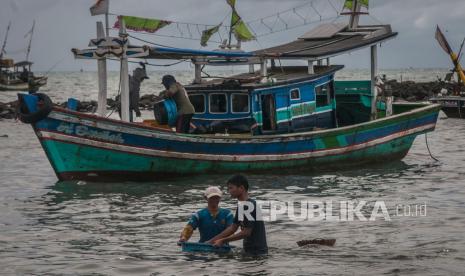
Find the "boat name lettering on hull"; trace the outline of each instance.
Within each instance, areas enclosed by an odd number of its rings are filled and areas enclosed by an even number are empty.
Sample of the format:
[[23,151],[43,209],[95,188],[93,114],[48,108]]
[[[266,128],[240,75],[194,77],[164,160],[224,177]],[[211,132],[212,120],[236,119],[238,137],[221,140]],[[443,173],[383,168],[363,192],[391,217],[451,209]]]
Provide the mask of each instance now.
[[113,134],[109,131],[105,131],[93,130],[90,129],[86,126],[71,124],[63,123],[59,123],[61,124],[57,127],[57,131],[72,135],[73,134],[81,137],[92,138],[102,140],[119,143],[124,143],[124,139],[123,139],[121,134]]

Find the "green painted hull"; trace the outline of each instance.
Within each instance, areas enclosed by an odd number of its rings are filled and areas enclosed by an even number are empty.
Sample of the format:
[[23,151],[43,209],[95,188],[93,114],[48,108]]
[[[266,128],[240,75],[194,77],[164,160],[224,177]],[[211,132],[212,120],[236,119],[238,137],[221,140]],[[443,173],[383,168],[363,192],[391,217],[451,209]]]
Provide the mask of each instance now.
[[48,157],[59,179],[64,180],[91,180],[96,181],[129,180],[133,181],[159,179],[168,176],[208,173],[227,173],[245,171],[255,171],[299,169],[308,171],[355,166],[401,159],[406,155],[417,135],[434,130],[440,106],[434,105],[413,110],[402,114],[357,125],[327,130],[290,134],[250,137],[217,137],[197,135],[181,135],[166,131],[110,120],[57,108],[46,119],[35,125],[35,130]]
[[389,142],[364,149],[343,154],[306,159],[277,162],[234,162],[206,161],[153,157],[141,155],[128,155],[127,153],[73,144],[51,141],[44,141],[43,145],[48,155],[51,160],[66,160],[66,162],[59,162],[54,165],[55,170],[59,172],[59,177],[63,179],[93,179],[97,176],[110,180],[114,179],[127,178],[133,180],[143,180],[158,179],[164,176],[206,173],[210,172],[221,173],[228,173],[240,171],[256,171],[278,169],[304,169],[308,171],[335,169],[376,162],[383,162],[402,159],[408,152],[414,140],[416,135],[410,135]]

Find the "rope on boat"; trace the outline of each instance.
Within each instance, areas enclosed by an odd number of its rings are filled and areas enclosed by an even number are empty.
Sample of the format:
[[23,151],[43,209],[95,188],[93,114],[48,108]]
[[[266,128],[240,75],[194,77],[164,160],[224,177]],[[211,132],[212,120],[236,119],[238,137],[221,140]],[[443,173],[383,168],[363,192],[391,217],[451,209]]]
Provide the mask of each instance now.
[[[324,21],[334,21],[341,17],[339,10],[331,0],[312,0],[285,10],[280,11],[270,15],[244,22],[253,33],[256,38],[267,36],[273,34]],[[202,34],[201,30],[206,30],[219,24],[206,24],[166,20],[171,22],[172,28],[176,34],[152,33],[143,32],[144,35],[192,40],[200,41]],[[230,26],[223,24],[230,14],[228,13],[221,22],[221,27],[217,34],[220,40],[210,39],[209,42],[221,44],[224,33],[229,33]],[[128,32],[141,33],[137,31],[126,30]],[[115,13],[108,13],[113,16],[119,16]],[[314,5],[314,2],[321,2],[317,5]],[[192,30],[198,30],[194,34]],[[320,7],[326,3],[326,6]],[[165,29],[171,27],[168,25]],[[117,30],[116,27],[111,29]]]
[[425,140],[427,149],[429,154],[432,159],[438,162],[440,162],[440,160],[433,156],[430,150],[428,142],[427,133],[425,133]]

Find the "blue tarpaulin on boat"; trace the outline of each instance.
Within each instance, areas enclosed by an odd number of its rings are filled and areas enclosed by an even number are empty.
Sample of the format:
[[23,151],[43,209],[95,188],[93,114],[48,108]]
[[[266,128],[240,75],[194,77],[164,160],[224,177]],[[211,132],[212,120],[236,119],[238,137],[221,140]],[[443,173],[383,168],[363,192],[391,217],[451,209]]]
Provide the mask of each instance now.
[[256,62],[264,58],[303,59],[310,59],[315,60],[335,56],[352,51],[368,47],[385,41],[397,36],[397,32],[393,32],[390,25],[374,25],[372,26],[361,26],[355,31],[346,30],[340,31],[329,37],[319,38],[311,38],[303,37],[289,43],[265,49],[249,52],[234,50],[200,50],[158,46],[154,47],[150,47],[149,55],[144,59],[171,59],[175,60],[186,59],[205,58],[215,60],[224,59],[230,62],[236,62],[240,59],[246,60],[254,58]]
[[180,59],[188,59],[198,57],[213,57],[236,58],[246,58],[255,56],[252,52],[236,51],[232,51],[210,50],[201,50],[189,49],[166,47],[150,47],[150,58],[169,59],[167,58]]

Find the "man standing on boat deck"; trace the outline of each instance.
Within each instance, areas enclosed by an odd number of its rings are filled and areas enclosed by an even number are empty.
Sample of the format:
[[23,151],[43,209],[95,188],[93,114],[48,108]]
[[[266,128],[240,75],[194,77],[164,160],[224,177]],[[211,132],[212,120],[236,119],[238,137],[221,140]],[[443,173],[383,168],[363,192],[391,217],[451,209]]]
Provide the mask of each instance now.
[[[247,178],[242,175],[235,175],[229,179],[227,183],[230,196],[238,199],[238,207],[234,219],[234,223],[221,233],[209,241],[207,242],[217,246],[221,246],[226,243],[237,240],[243,239],[243,248],[246,253],[252,255],[264,255],[268,253],[265,228],[264,223],[257,215],[257,205],[254,199],[249,198],[248,191],[249,186],[248,183]],[[241,231],[239,233],[235,234],[239,227],[241,227]],[[251,212],[249,208],[253,208]]]
[[130,106],[130,120],[132,123],[133,119],[133,111],[135,112],[137,117],[141,117],[141,113],[139,108],[140,92],[140,86],[142,82],[146,79],[149,79],[146,72],[145,64],[141,62],[140,61],[141,68],[137,68],[133,71],[133,75],[129,77],[129,84]]
[[233,223],[233,215],[230,210],[221,208],[219,208],[219,204],[222,194],[221,190],[217,187],[211,186],[206,189],[205,194],[208,204],[207,208],[201,209],[193,214],[181,234],[179,242],[187,242],[195,229],[199,228],[200,236],[199,242],[204,242],[214,237],[223,231]]
[[[146,72],[145,64],[140,61],[141,68],[136,68],[133,72],[133,76],[129,75],[129,118],[130,122],[133,122],[133,110],[136,114],[136,117],[141,117],[141,113],[139,108],[140,92],[140,85],[145,79],[149,79]],[[116,101],[119,102],[118,108],[118,112],[121,119],[121,110],[120,95],[116,96]]]
[[171,75],[165,75],[162,79],[162,83],[166,89],[160,95],[164,98],[172,98],[176,103],[177,107],[177,111],[176,132],[181,133],[189,133],[190,126],[190,122],[195,111],[194,107],[190,101],[187,93],[184,87]]

